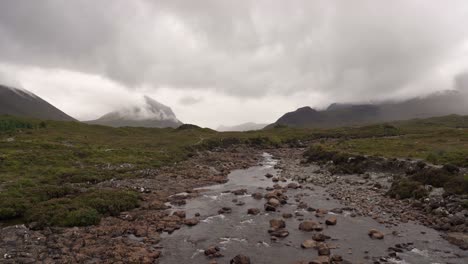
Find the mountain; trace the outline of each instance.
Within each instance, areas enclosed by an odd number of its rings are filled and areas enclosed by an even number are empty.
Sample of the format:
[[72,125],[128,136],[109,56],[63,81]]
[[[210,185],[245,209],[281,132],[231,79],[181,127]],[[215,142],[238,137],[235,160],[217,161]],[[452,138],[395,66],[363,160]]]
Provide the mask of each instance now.
[[66,114],[49,103],[33,93],[23,89],[16,88],[0,85],[0,115],[7,115],[29,117],[48,120],[69,121],[74,121],[75,119]]
[[176,117],[176,116],[170,107],[166,106],[147,96],[144,96],[144,100],[143,105],[137,105],[108,113],[98,119],[85,122],[89,124],[96,124],[117,127],[122,127],[126,126],[135,127],[159,127],[157,128],[171,127],[175,128],[183,124]]
[[221,132],[232,131],[243,131],[260,130],[264,128],[268,124],[261,124],[250,122],[246,123],[245,123],[233,126],[222,126],[224,125],[219,126],[216,130]]
[[468,114],[468,92],[461,90],[448,90],[431,94],[425,97],[414,98],[399,102],[385,102],[373,104],[364,104],[334,103],[324,110],[319,111],[308,107],[304,107],[300,108],[295,111],[287,113],[281,117],[274,123],[266,127],[269,128],[279,125],[283,125],[295,127],[313,127],[322,128],[365,124],[397,120],[403,120],[415,118],[423,118],[453,114]]

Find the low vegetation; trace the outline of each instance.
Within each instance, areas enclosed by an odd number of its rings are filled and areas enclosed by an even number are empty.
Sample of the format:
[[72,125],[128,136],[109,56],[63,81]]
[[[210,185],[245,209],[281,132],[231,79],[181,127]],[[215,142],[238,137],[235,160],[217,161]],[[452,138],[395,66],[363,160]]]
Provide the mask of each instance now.
[[[179,129],[123,128],[115,128],[71,122],[46,121],[4,116],[0,116],[0,221],[19,220],[29,222],[33,222],[39,227],[51,225],[62,226],[77,226],[97,223],[102,216],[115,214],[138,206],[138,194],[130,190],[105,190],[96,188],[96,183],[112,179],[139,177],[138,171],[142,169],[170,166],[191,156],[198,150],[224,148],[239,144],[246,144],[253,147],[270,148],[285,146],[305,147],[311,143],[321,147],[315,150],[326,151],[332,160],[338,164],[353,155],[373,155],[387,157],[404,157],[424,159],[437,164],[451,164],[468,167],[468,116],[458,116],[390,123],[360,127],[332,129],[294,129],[286,127],[278,127],[260,131],[218,133],[212,130],[186,125]],[[358,166],[352,168],[353,173],[363,169]],[[454,184],[449,181],[443,184]]]

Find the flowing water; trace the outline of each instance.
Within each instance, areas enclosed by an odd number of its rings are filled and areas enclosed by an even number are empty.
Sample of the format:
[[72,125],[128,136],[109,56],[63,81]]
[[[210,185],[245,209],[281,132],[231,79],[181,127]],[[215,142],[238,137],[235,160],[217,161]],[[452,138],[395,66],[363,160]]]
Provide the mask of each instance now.
[[[185,210],[188,218],[193,217],[197,212],[201,215],[199,224],[192,227],[183,227],[172,234],[162,234],[163,253],[160,263],[208,263],[208,259],[204,254],[204,249],[213,246],[219,246],[224,257],[217,259],[218,263],[228,263],[235,255],[242,254],[250,257],[252,263],[293,263],[300,260],[310,261],[317,257],[317,251],[313,249],[302,249],[300,246],[303,241],[311,238],[312,232],[305,232],[298,230],[299,220],[295,217],[285,220],[287,230],[291,233],[285,238],[280,239],[276,242],[272,242],[268,233],[270,219],[281,219],[282,213],[303,213],[303,218],[323,222],[325,219],[315,217],[315,213],[298,208],[293,196],[301,193],[307,195],[300,199],[313,208],[331,209],[343,207],[339,202],[331,198],[321,187],[313,186],[313,190],[306,189],[288,190],[288,203],[275,212],[264,212],[263,207],[265,200],[254,200],[250,194],[256,192],[266,193],[265,187],[273,186],[273,182],[265,177],[265,173],[278,174],[274,167],[277,161],[265,153],[262,165],[232,172],[228,177],[228,183],[205,188],[201,196],[187,201],[186,205],[173,208],[175,210]],[[450,244],[439,236],[441,235],[436,231],[414,223],[401,224],[395,227],[388,228],[369,217],[352,217],[346,212],[335,215],[338,220],[337,225],[328,227],[324,225],[323,233],[331,237],[326,243],[336,248],[331,250],[332,254],[336,254],[353,263],[372,263],[372,257],[388,256],[388,248],[403,243],[412,243],[411,249],[397,254],[399,258],[388,258],[389,262],[398,263],[468,263],[467,253]],[[381,231],[385,234],[384,240],[371,240],[367,233],[372,227]],[[263,212],[257,216],[247,214],[247,208],[258,208]],[[218,214],[219,209],[227,206],[232,208],[232,213],[223,215]],[[249,194],[238,196],[227,191],[247,189]],[[245,202],[241,207],[234,204],[233,199]],[[395,230],[399,235],[391,235]]]

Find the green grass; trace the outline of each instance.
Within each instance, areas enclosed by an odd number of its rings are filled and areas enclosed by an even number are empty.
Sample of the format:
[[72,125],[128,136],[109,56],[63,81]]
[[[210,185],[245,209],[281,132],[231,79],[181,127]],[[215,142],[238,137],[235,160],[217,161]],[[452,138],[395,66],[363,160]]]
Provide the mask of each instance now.
[[[324,149],[349,153],[357,153],[390,157],[409,157],[426,159],[435,163],[450,163],[462,166],[468,166],[468,116],[458,116],[390,123],[366,126],[331,129],[315,129],[279,127],[260,131],[218,133],[212,130],[186,126],[182,129],[130,128],[116,128],[72,122],[45,121],[32,119],[0,116],[0,220],[21,218],[29,222],[37,222],[40,226],[53,225],[68,226],[94,224],[104,215],[113,215],[123,210],[127,210],[137,206],[138,195],[127,190],[120,190],[129,201],[122,204],[114,204],[115,197],[104,190],[95,189],[93,184],[113,178],[121,179],[139,177],[136,172],[141,169],[170,166],[188,158],[197,150],[220,148],[241,144],[264,148],[277,147],[282,145],[301,146],[309,142],[320,143]],[[129,166],[119,166],[123,164],[132,164]]]

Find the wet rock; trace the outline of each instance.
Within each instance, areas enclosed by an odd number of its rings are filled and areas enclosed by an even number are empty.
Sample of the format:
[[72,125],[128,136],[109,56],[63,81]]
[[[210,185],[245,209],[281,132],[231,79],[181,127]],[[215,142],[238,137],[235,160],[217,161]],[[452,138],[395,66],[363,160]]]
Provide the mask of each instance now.
[[278,238],[283,238],[288,236],[289,234],[289,233],[286,229],[282,228],[278,229],[275,229],[277,230],[271,229],[269,230],[270,236]]
[[274,176],[272,174],[268,173],[264,175],[266,176],[264,177],[268,178],[272,178]]
[[312,237],[313,240],[318,242],[322,242],[328,239],[330,239],[330,237],[321,233],[315,233],[317,234],[313,234]]
[[172,212],[174,213],[172,215],[178,216],[179,218],[184,219],[186,216],[186,212],[181,210],[179,211]]
[[319,256],[319,257],[308,263],[311,264],[329,264],[330,262],[330,258],[327,256]]
[[185,219],[184,222],[185,225],[190,226],[194,226],[198,224],[199,222],[200,221],[196,218],[188,218],[190,219]]
[[334,216],[331,217],[325,220],[326,225],[336,225],[337,223],[337,218]]
[[254,215],[258,215],[260,212],[261,211],[257,208],[250,208],[247,210],[247,214]]
[[218,210],[219,215],[220,214],[228,214],[232,212],[232,209],[229,207],[224,207]]
[[270,223],[270,227],[275,230],[278,229],[287,227],[286,226],[285,221],[280,219],[272,219],[268,222]]
[[318,250],[318,255],[321,256],[329,256],[331,254],[330,249],[327,245],[323,244],[321,246],[320,244],[317,250]]
[[270,198],[272,199],[269,199],[267,203],[271,206],[275,207],[275,208],[281,205],[280,201],[279,200],[275,198]]
[[339,262],[343,261],[343,257],[339,255],[332,255],[330,259],[332,262]]
[[286,219],[291,218],[294,216],[290,213],[284,213],[283,212],[282,217]]
[[275,177],[273,177],[272,180],[274,182],[279,182],[279,178]]
[[316,222],[312,221],[304,221],[299,224],[299,230],[303,231],[307,231],[308,232],[313,231],[318,224]]
[[464,250],[468,250],[468,234],[466,234],[458,232],[452,232],[445,235],[444,234],[444,238],[451,243],[459,247]]
[[276,211],[276,207],[274,207],[270,205],[269,205],[267,202],[264,206],[265,211]]
[[204,253],[205,255],[211,258],[220,257],[224,256],[220,253],[220,248],[216,246],[212,246],[208,248],[204,251]]
[[313,240],[305,240],[301,245],[301,247],[306,249],[310,248],[314,248],[318,246],[317,242]]
[[254,193],[251,195],[254,199],[258,200],[260,200],[264,197],[263,196],[262,194],[257,192],[258,193]]
[[231,258],[230,264],[251,264],[250,258],[244,255],[239,255],[235,256],[232,260]]
[[230,192],[233,193],[235,195],[245,195],[247,193],[247,189],[238,189],[240,190],[235,190]]
[[368,233],[369,236],[373,239],[382,239],[384,238],[384,234],[381,232],[375,229],[371,229]]

